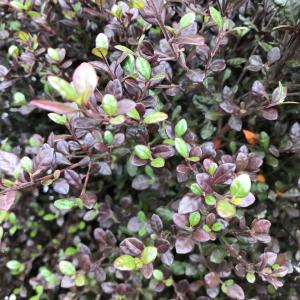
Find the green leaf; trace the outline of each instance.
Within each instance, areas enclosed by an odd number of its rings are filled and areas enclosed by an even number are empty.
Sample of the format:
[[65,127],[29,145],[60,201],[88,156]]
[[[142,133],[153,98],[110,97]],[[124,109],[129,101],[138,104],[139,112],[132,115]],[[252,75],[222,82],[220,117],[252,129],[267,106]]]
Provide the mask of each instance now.
[[227,60],[226,63],[230,66],[234,67],[238,67],[239,66],[247,61],[245,58],[239,57],[235,57],[237,58],[232,58]]
[[184,135],[187,130],[187,123],[185,119],[183,119],[178,122],[177,123],[175,127],[175,133],[177,137],[180,137]]
[[210,175],[214,175],[218,167],[218,165],[214,162],[210,163],[210,164],[208,168],[208,172]]
[[145,59],[142,57],[138,57],[136,60],[136,67],[138,71],[145,79],[149,80],[151,77],[151,71],[152,71],[150,63]]
[[14,99],[13,105],[14,104],[16,106],[21,106],[26,104],[26,99],[24,94],[20,92],[16,92],[13,97]]
[[212,195],[206,195],[205,198],[205,203],[208,205],[215,205],[216,203],[216,198]]
[[67,119],[65,115],[60,115],[56,113],[49,113],[48,116],[51,120],[57,124],[61,125],[65,125],[67,123]]
[[217,207],[216,207],[218,215],[224,218],[231,218],[235,216],[236,214],[236,208],[232,204],[225,200],[221,200],[217,202]]
[[236,34],[238,37],[242,37],[246,35],[251,29],[251,28],[244,26],[240,26],[242,27],[236,27],[230,30],[231,32],[236,33]]
[[103,135],[105,143],[111,145],[113,142],[114,137],[111,131],[107,130],[104,132],[104,137]]
[[143,9],[145,6],[145,4],[143,0],[130,0],[129,5],[130,3],[130,7],[131,6],[138,9]]
[[133,51],[126,47],[122,45],[116,45],[115,47],[116,49],[129,55],[135,56],[135,53]]
[[85,274],[81,274],[77,276],[76,277],[74,282],[77,287],[81,287],[85,285],[86,283],[86,278]]
[[246,280],[250,283],[254,283],[256,280],[255,274],[252,272],[248,272],[246,275]]
[[156,209],[157,213],[164,221],[169,222],[172,220],[173,212],[169,209],[162,207],[160,207]]
[[102,107],[104,111],[108,116],[112,116],[113,115],[117,112],[118,104],[116,99],[114,95],[109,94],[105,94],[102,101]]
[[17,57],[20,53],[19,48],[17,46],[13,45],[11,45],[8,49],[9,56],[10,55],[14,57]]
[[223,23],[222,17],[220,12],[216,9],[213,7],[209,7],[210,15],[216,24],[217,24],[218,28],[221,28]]
[[59,199],[54,202],[54,206],[60,210],[67,210],[72,208],[75,204],[75,203],[74,199],[64,198],[66,199]]
[[143,264],[148,264],[152,262],[156,259],[157,255],[157,248],[153,246],[147,246],[149,247],[145,247],[141,255],[141,258],[143,262]]
[[19,9],[24,10],[28,10],[30,8],[31,4],[31,0],[26,0],[24,5],[22,2],[25,2],[23,1],[11,1],[10,4],[11,5]]
[[249,193],[251,188],[251,182],[250,178],[248,174],[242,174],[238,176],[232,181],[230,188],[230,194],[234,197],[238,198],[242,198],[246,197]]
[[264,131],[262,131],[261,133],[260,131],[259,138],[259,143],[261,147],[265,150],[269,147],[270,143],[270,138],[268,134]]
[[221,223],[217,222],[213,224],[211,228],[212,230],[216,232],[220,231],[223,227],[223,225]]
[[7,268],[13,271],[19,270],[21,267],[22,265],[23,264],[16,260],[11,260],[6,263]]
[[129,117],[135,120],[139,120],[141,119],[139,113],[136,108],[134,108],[130,110],[127,114]]
[[182,30],[183,29],[191,25],[195,20],[196,15],[195,14],[194,12],[190,12],[188,13],[181,17],[181,18],[179,22],[179,26]]
[[222,249],[214,249],[211,254],[210,257],[210,261],[216,264],[220,264],[223,260],[226,255],[225,251]]
[[185,158],[187,158],[189,154],[188,146],[186,142],[181,138],[177,138],[179,137],[175,138],[175,147],[179,154]]
[[59,265],[59,269],[63,275],[70,276],[71,276],[75,275],[76,271],[75,267],[74,266],[71,262],[63,260],[64,261],[60,261]]
[[266,157],[266,161],[267,165],[268,165],[274,168],[277,168],[279,164],[279,160],[275,157],[271,155],[267,155]]
[[56,49],[52,48],[48,48],[47,51],[48,56],[54,61],[55,61],[59,62],[61,58],[60,57],[60,52]]
[[92,51],[93,54],[101,58],[106,57],[108,52],[109,46],[109,42],[108,37],[103,33],[101,33],[97,35],[96,40],[96,46]]
[[0,226],[0,243],[4,235],[4,230],[2,226]]
[[30,173],[32,169],[32,160],[28,157],[26,156],[22,158],[21,161],[21,166],[25,172],[26,171],[28,173]]
[[78,97],[78,96],[74,88],[65,80],[59,77],[55,76],[49,76],[48,79],[49,84],[51,85],[53,89],[54,89],[64,98],[75,101]]
[[201,217],[200,213],[198,211],[194,211],[196,212],[190,213],[189,218],[189,222],[190,226],[194,227],[195,226],[199,224]]
[[124,271],[130,271],[136,269],[136,263],[134,257],[133,257],[129,255],[123,255],[119,257],[114,261],[114,267],[117,269]]
[[163,158],[159,157],[158,157],[154,159],[153,159],[150,164],[151,164],[152,167],[159,168],[164,167],[165,163],[165,160]]
[[191,184],[190,188],[192,192],[196,195],[198,195],[198,196],[202,194],[202,188],[196,183],[192,183],[194,184]]
[[206,224],[203,225],[203,230],[209,233],[210,231],[211,233],[211,231],[210,227]]
[[203,127],[202,125],[201,132],[201,138],[203,139],[207,139],[211,138],[211,137],[215,131],[217,129],[213,126],[212,122],[208,121],[207,121]]
[[115,125],[119,125],[123,123],[124,123],[125,119],[125,116],[124,115],[121,115],[117,116],[113,118],[110,119],[110,124]]
[[156,268],[153,272],[153,276],[155,280],[156,279],[158,281],[162,281],[164,278],[163,272],[157,269]]
[[135,60],[134,56],[130,54],[126,59],[122,65],[124,71],[125,71],[130,74],[133,74],[135,70]]
[[134,147],[134,151],[137,156],[141,159],[142,159],[146,160],[151,158],[151,151],[148,146],[142,145],[137,145]]
[[283,103],[287,95],[287,88],[282,85],[280,81],[279,83],[279,86],[273,91],[272,96],[272,102],[278,104]]
[[145,123],[143,124],[152,124],[160,122],[166,120],[168,117],[168,115],[162,112],[154,112],[150,113],[145,117],[143,122]]

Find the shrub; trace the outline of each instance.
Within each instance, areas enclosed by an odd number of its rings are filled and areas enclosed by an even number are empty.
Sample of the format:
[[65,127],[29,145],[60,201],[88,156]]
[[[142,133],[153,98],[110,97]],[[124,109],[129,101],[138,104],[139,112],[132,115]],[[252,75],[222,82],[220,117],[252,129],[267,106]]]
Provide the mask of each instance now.
[[0,240],[3,253],[0,262],[1,281],[0,295],[29,299],[170,299],[296,299],[299,291],[299,249],[300,236],[298,226],[300,190],[299,181],[300,126],[298,122],[299,66],[299,1],[165,1],[159,0],[101,1],[0,1],[1,16],[4,21],[0,28],[1,61],[0,70],[2,100],[0,167]]

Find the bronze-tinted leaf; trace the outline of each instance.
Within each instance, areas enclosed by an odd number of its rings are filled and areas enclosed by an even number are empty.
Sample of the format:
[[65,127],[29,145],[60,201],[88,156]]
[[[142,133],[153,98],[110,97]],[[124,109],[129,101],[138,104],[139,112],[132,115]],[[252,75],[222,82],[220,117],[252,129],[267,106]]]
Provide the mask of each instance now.
[[41,109],[42,109],[60,114],[64,114],[72,112],[75,112],[76,110],[75,108],[68,104],[62,103],[56,101],[44,100],[32,100],[30,103],[30,105],[32,105]]

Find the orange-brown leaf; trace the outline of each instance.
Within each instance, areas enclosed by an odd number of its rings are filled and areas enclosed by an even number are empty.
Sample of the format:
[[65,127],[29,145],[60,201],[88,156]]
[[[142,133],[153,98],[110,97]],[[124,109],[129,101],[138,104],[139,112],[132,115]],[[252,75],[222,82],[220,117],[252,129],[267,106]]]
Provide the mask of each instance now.
[[249,130],[243,130],[243,133],[247,141],[250,145],[255,145],[257,142],[257,138],[258,138],[257,134]]

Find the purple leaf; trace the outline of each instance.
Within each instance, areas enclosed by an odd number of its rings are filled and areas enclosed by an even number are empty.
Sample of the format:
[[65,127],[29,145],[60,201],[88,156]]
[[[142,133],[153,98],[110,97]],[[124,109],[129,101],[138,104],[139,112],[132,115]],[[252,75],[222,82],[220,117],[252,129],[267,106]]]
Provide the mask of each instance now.
[[0,210],[8,211],[11,208],[15,201],[16,197],[16,192],[14,191],[8,191],[4,194],[0,195]]
[[128,239],[123,240],[120,245],[121,250],[126,254],[128,254],[134,256],[139,256],[142,252],[144,248],[144,245],[139,239],[135,238],[126,238]]
[[192,234],[193,241],[194,240],[198,242],[205,242],[210,240],[210,236],[209,233],[208,233],[204,230],[200,228],[199,228],[195,230]]
[[2,172],[9,176],[13,176],[14,173],[18,168],[20,160],[19,159],[15,154],[8,152],[7,152],[0,150],[0,172]]
[[64,172],[64,176],[67,181],[69,184],[78,188],[80,188],[82,181],[81,177],[78,173],[73,170],[67,170]]
[[154,214],[153,214],[151,218],[150,223],[152,230],[157,234],[158,234],[162,231],[163,227],[163,224],[161,219],[158,215]]
[[171,266],[174,260],[174,256],[172,252],[170,251],[168,251],[160,255],[162,263],[168,266]]
[[60,178],[53,183],[53,187],[54,191],[60,194],[66,195],[67,193],[68,195],[69,189],[69,185],[67,181],[64,179]]
[[180,36],[176,38],[172,39],[172,43],[177,45],[180,47],[184,45],[192,45],[201,46],[205,45],[205,40],[202,36],[198,35],[189,35],[185,36]]
[[169,249],[170,248],[170,244],[168,240],[161,238],[157,238],[154,243],[154,245],[157,249],[158,253],[163,254],[161,253],[166,253]]
[[205,192],[210,193],[213,191],[211,185],[210,180],[210,176],[208,174],[204,173],[200,173],[196,175],[196,180],[198,184]]
[[228,125],[233,129],[237,131],[241,131],[242,127],[242,121],[240,117],[233,115],[231,115],[230,119],[229,117]]
[[189,253],[193,250],[194,246],[194,243],[190,235],[178,235],[176,238],[175,246],[177,254],[185,254]]
[[209,272],[211,273],[206,274],[204,278],[205,282],[206,285],[210,288],[215,288],[219,286],[220,282],[220,278],[218,274],[214,272]]
[[145,175],[139,175],[135,177],[132,182],[132,187],[137,190],[144,190],[148,188],[149,186],[149,178]]
[[61,287],[64,288],[68,289],[74,286],[75,285],[74,282],[72,278],[67,276],[63,276],[62,280],[61,281]]
[[174,213],[173,216],[173,221],[177,226],[181,228],[186,228],[184,227],[188,226],[188,218],[187,216],[182,214]]
[[271,48],[267,54],[268,63],[270,64],[270,65],[279,60],[281,56],[281,52],[279,48],[280,47],[274,47],[272,48]]
[[259,220],[255,220],[253,221],[251,226],[255,233],[260,233],[264,234],[268,233],[271,226],[271,222],[267,220],[263,219]]
[[150,279],[152,275],[153,271],[153,264],[151,263],[149,264],[143,265],[140,270],[146,279]]
[[237,206],[242,207],[247,207],[251,205],[255,202],[255,196],[251,193],[249,193],[245,198],[241,199],[242,201],[241,203],[237,204]]
[[274,108],[268,108],[270,109],[266,109],[262,111],[262,116],[267,120],[277,120],[278,118],[278,110]]
[[80,195],[80,199],[82,200],[85,207],[89,209],[93,208],[93,207],[97,200],[97,196],[93,193],[89,192],[86,192]]
[[238,285],[236,284],[232,284],[234,285],[228,286],[227,291],[227,296],[231,298],[231,299],[244,300],[245,298],[244,292],[242,288]]
[[215,73],[223,71],[226,67],[226,64],[224,59],[217,59],[213,61],[210,66],[210,70]]
[[161,157],[165,159],[169,158],[175,155],[175,151],[173,147],[169,145],[158,145],[156,146],[151,148],[152,155],[155,157]]
[[197,210],[198,210],[198,203],[196,199],[188,195],[185,195],[180,201],[178,211],[179,214],[185,214],[193,212]]
[[236,165],[231,163],[225,163],[218,167],[215,174],[214,175],[213,180],[214,184],[222,184],[229,180],[233,178],[235,169],[236,169]]
[[126,114],[127,113],[136,106],[136,103],[133,101],[128,99],[124,99],[119,101],[118,102],[118,109],[116,113],[116,115]]
[[266,252],[261,255],[260,256],[260,260],[262,261],[262,265],[264,266],[266,265],[271,266],[276,262],[277,258],[277,254],[272,252]]
[[32,161],[33,163],[33,170],[32,168],[33,173],[40,171],[42,171],[51,167],[54,157],[54,149],[50,148],[47,148],[40,151],[37,156],[34,157]]

